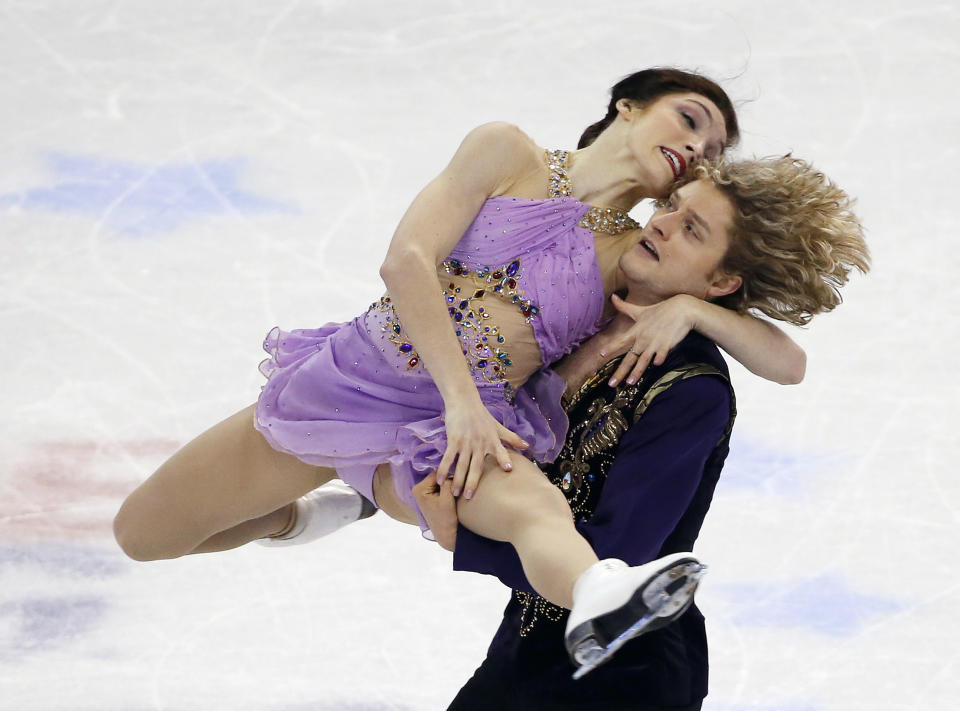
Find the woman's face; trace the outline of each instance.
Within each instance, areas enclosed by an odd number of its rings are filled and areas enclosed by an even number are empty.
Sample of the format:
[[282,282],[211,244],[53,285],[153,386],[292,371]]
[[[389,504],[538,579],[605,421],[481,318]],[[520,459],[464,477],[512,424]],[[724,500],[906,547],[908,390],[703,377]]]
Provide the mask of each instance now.
[[712,101],[697,93],[678,93],[662,96],[644,108],[623,101],[626,108],[619,107],[621,116],[629,122],[628,144],[643,174],[642,180],[650,189],[654,197],[664,197],[676,179],[684,175],[694,162],[702,158],[711,159],[717,157],[723,152],[727,138],[725,122],[719,110]]

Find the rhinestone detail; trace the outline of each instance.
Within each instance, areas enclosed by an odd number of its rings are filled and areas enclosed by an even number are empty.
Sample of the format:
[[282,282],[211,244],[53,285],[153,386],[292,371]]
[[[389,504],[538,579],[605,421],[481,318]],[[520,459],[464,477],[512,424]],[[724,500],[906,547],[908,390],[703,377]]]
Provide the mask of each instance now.
[[[514,394],[506,375],[513,362],[505,346],[505,339],[496,325],[490,322],[490,314],[482,303],[487,294],[492,294],[517,306],[527,323],[538,317],[541,309],[531,300],[525,298],[519,283],[521,260],[516,259],[500,267],[484,267],[474,270],[455,259],[448,259],[440,265],[447,274],[468,278],[474,282],[475,289],[465,291],[452,281],[441,292],[465,357],[473,372],[480,374],[484,381],[503,387],[508,401],[512,401]],[[384,296],[369,307],[387,313],[381,330],[406,360],[408,370],[420,366],[420,356],[406,337],[389,296]]]
[[420,363],[419,355],[411,343],[404,336],[402,327],[397,317],[390,296],[383,296],[369,307],[387,313],[380,331],[386,334],[389,341],[397,346],[398,350],[407,360],[406,364],[408,370],[416,368]]
[[472,270],[457,259],[449,259],[441,264],[446,273],[471,278],[478,288],[472,298],[481,298],[480,293],[492,292],[498,296],[518,306],[528,324],[539,315],[540,310],[531,299],[525,299],[522,291],[519,286],[519,278],[521,263],[520,259],[515,259],[505,266],[494,268],[486,266],[478,270]]
[[[578,226],[612,235],[616,235],[629,231],[639,229],[640,225],[625,211],[618,208],[609,208],[591,207],[578,224]],[[550,172],[550,183],[548,189],[548,194],[550,198],[565,197],[571,197],[571,186],[567,171],[570,152],[561,150],[547,150],[546,154]]]

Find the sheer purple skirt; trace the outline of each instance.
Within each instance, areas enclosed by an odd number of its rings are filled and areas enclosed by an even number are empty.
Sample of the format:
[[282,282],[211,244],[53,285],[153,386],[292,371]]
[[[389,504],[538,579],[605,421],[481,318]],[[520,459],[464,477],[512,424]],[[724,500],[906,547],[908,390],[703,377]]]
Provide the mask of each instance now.
[[[390,342],[382,329],[382,314],[373,309],[347,323],[329,323],[317,329],[301,329],[287,332],[275,328],[265,337],[264,348],[271,357],[261,363],[260,370],[268,378],[257,403],[255,425],[273,447],[312,465],[334,468],[341,478],[373,502],[373,478],[376,467],[385,462],[392,467],[394,486],[399,499],[416,511],[422,530],[427,528],[410,489],[437,468],[446,446],[442,397],[424,367],[408,368],[409,358]],[[497,420],[531,444],[526,456],[538,461],[552,461],[560,451],[568,424],[559,402],[566,383],[550,370],[540,370],[510,397],[502,385],[477,381],[482,401]]]

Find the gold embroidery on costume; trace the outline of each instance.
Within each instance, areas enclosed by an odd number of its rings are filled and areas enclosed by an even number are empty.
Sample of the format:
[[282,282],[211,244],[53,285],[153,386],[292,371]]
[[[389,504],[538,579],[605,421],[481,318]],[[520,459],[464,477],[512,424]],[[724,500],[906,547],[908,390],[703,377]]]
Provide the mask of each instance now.
[[[549,475],[550,479],[564,494],[578,523],[585,523],[593,514],[597,503],[592,484],[602,485],[613,463],[615,451],[624,432],[643,415],[657,396],[674,384],[698,375],[715,375],[728,380],[718,369],[705,364],[691,364],[681,366],[664,374],[640,396],[643,377],[633,386],[622,384],[610,395],[597,397],[590,402],[582,419],[571,427],[561,452]],[[542,618],[555,622],[561,620],[565,611],[536,594],[514,590],[514,596],[521,608],[521,637],[525,637]],[[584,402],[586,397],[608,380],[622,359],[614,359],[585,381],[581,387],[564,400],[563,405],[568,414]],[[724,436],[728,435],[733,422],[732,417]],[[631,410],[633,414],[631,423],[627,418]]]
[[564,492],[575,516],[581,513],[582,505],[590,496],[589,484],[596,478],[589,476],[590,461],[604,454],[612,460],[612,453],[629,424],[622,411],[636,398],[642,380],[635,385],[618,388],[611,403],[597,397],[586,410],[587,419],[572,427],[568,436],[568,441],[576,436],[577,445],[571,456],[564,456],[566,447],[562,450],[556,466],[560,478],[554,482]]
[[514,595],[522,606],[520,635],[524,638],[542,617],[546,617],[549,621],[554,622],[560,621],[565,610],[547,601],[537,594],[514,590]]
[[704,364],[687,364],[665,374],[649,388],[634,411],[633,422],[637,422],[652,402],[655,397],[674,384],[699,375],[714,375],[725,379],[722,373],[714,367]]
[[622,359],[614,359],[606,364],[591,376],[587,378],[577,391],[569,395],[565,393],[562,397],[562,406],[568,413],[574,409],[585,395],[593,390],[603,382],[609,379]]

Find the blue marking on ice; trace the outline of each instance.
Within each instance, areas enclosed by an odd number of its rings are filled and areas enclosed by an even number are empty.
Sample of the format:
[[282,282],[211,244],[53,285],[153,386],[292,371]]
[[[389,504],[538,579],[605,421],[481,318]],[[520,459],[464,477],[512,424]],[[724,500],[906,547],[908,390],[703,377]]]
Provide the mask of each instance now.
[[197,217],[235,214],[270,213],[297,213],[295,206],[261,197],[238,186],[246,161],[240,158],[152,165],[114,160],[102,157],[53,153],[45,157],[51,176],[51,184],[0,195],[0,208],[18,207],[25,210],[99,215],[111,229],[126,236],[146,236],[173,231],[189,220]]
[[103,600],[91,597],[65,597],[67,598],[42,599],[32,598],[0,604],[0,624],[13,633],[4,636],[0,646],[0,659],[11,661],[22,658],[23,654],[51,648],[81,637],[102,617],[107,607]]
[[0,546],[0,572],[6,572],[11,568],[17,568],[14,574],[18,576],[28,575],[24,569],[31,568],[47,574],[65,576],[73,578],[100,578],[122,574],[128,567],[120,552],[97,547],[65,544],[33,544],[16,546]]
[[[98,624],[108,608],[106,601],[94,594],[51,595],[22,597],[21,589],[31,589],[31,585],[21,585],[0,604],[0,649],[0,661],[19,661],[27,654],[58,647],[80,639]],[[97,582],[124,573],[128,566],[120,552],[102,547],[56,543],[0,546],[0,576],[7,580],[22,581],[50,579],[54,582],[44,585],[43,590],[74,591],[84,581]]]
[[892,599],[857,592],[842,578],[836,575],[826,574],[809,579],[765,585],[738,584],[717,586],[716,592],[734,602],[736,609],[731,621],[740,626],[758,627],[800,628],[835,637],[849,637],[857,634],[867,625],[883,617],[904,609],[904,605]]
[[735,429],[731,439],[730,452],[724,466],[719,494],[741,490],[748,490],[764,495],[793,499],[808,496],[810,484],[818,480],[818,475],[828,470],[837,470],[843,466],[842,456],[830,453],[792,452],[782,445],[771,446],[738,435]]

